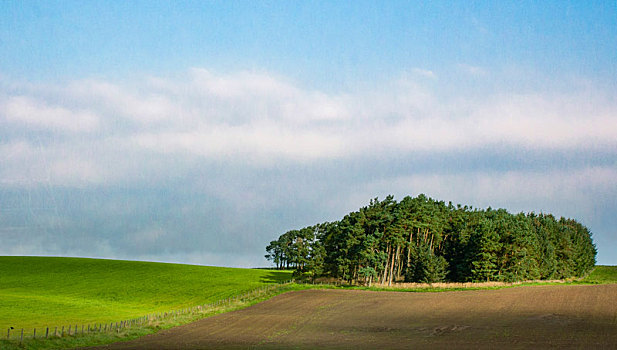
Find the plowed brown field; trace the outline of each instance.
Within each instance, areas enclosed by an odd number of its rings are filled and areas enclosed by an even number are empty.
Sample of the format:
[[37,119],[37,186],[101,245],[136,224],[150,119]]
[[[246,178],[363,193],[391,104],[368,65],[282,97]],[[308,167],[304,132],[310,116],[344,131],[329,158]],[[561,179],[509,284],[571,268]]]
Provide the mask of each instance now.
[[318,349],[404,349],[433,348],[582,348],[586,349],[617,348],[617,284],[612,285],[532,286],[503,289],[430,293],[380,292],[345,290],[313,290],[290,292],[245,309],[215,316],[128,342],[112,344],[98,349]]

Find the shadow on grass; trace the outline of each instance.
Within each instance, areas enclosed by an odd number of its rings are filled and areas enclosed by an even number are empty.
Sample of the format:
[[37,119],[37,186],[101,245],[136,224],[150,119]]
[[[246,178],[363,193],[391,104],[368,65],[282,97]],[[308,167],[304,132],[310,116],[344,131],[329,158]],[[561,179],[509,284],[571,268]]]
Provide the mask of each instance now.
[[264,276],[260,277],[260,282],[265,283],[279,283],[289,281],[292,277],[292,271],[290,270],[281,270],[279,271],[270,271]]

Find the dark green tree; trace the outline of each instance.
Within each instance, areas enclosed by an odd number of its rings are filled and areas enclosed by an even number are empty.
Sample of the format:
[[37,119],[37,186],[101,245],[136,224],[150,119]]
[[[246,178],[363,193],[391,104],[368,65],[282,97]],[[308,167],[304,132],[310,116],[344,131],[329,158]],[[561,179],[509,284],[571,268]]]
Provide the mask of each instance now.
[[536,279],[566,278],[583,275],[591,270],[595,264],[596,250],[591,233],[586,227],[572,219],[561,218],[557,220],[550,214],[521,213],[514,215],[503,209],[491,209],[481,210],[436,200],[421,194],[416,197],[406,197],[398,204],[391,195],[380,201],[377,197],[371,200],[368,205],[346,215],[340,221],[325,223],[286,232],[266,247],[266,257],[279,268],[295,268],[297,276],[311,277],[330,276],[350,282],[370,285],[374,283],[389,284],[400,281],[433,283],[445,280],[454,281],[518,281]]

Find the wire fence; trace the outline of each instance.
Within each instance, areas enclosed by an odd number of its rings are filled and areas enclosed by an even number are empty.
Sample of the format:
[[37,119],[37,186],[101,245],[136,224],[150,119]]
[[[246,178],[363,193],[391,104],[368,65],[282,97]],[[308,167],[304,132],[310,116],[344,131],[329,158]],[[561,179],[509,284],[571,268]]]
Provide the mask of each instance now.
[[110,333],[114,332],[119,333],[124,330],[134,327],[139,327],[155,325],[163,321],[177,318],[180,316],[188,316],[206,313],[218,309],[228,307],[239,302],[250,301],[266,295],[284,286],[294,282],[294,280],[290,280],[281,283],[264,286],[238,295],[191,307],[184,308],[163,312],[152,313],[135,318],[113,322],[105,322],[57,326],[41,328],[21,328],[9,327],[4,337],[0,337],[6,340],[19,342],[20,344],[30,339],[51,339],[69,336],[75,336],[102,333]]

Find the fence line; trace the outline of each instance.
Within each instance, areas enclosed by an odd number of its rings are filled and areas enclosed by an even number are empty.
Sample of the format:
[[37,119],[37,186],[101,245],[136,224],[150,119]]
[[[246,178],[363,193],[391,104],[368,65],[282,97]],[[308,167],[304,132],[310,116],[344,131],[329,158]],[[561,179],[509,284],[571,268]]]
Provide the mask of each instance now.
[[[43,336],[43,329],[39,327],[39,332],[40,336],[37,337],[37,328],[33,328],[31,335],[31,339],[42,339],[61,338],[67,336],[74,336],[88,334],[118,332],[128,328],[150,324],[184,315],[195,314],[220,307],[227,306],[239,301],[247,301],[266,294],[285,285],[292,283],[293,279],[278,284],[268,285],[249,291],[239,295],[232,296],[209,303],[163,312],[152,313],[142,316],[130,319],[115,322],[105,323],[97,323],[81,324],[81,331],[78,324],[68,326],[68,333],[65,335],[65,326],[62,326],[60,334],[56,325],[51,333],[51,327],[45,327]],[[7,331],[5,340],[14,341],[18,340],[20,344],[30,336],[27,333],[24,337],[24,328],[20,328],[9,327]]]

